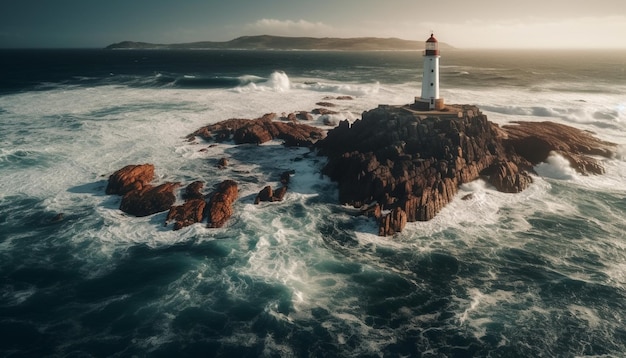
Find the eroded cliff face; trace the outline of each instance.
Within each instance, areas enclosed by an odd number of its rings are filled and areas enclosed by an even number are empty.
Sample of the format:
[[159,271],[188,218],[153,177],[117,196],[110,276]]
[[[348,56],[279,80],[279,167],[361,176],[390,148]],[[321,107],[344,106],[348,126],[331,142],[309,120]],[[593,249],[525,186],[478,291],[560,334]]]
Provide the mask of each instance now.
[[362,119],[350,125],[346,120],[329,132],[326,138],[318,143],[319,152],[329,158],[323,172],[339,184],[339,202],[359,207],[377,204],[384,214],[379,217],[379,235],[390,235],[402,230],[406,222],[430,220],[447,204],[453,199],[460,185],[474,180],[483,175],[488,175],[490,182],[502,191],[514,193],[525,189],[532,181],[527,172],[521,168],[529,168],[529,163],[515,154],[507,151],[503,144],[501,130],[473,105],[448,106],[448,111],[436,112],[415,112],[408,106],[401,107],[383,106],[363,113]]

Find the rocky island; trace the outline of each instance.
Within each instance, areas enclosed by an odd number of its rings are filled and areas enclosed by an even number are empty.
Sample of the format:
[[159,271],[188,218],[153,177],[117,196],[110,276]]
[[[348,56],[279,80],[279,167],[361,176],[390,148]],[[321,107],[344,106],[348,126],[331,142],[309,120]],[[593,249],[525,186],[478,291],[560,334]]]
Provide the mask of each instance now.
[[545,160],[553,151],[562,154],[578,172],[585,174],[602,174],[602,165],[591,155],[611,157],[614,144],[598,140],[590,134],[571,127],[550,122],[526,122],[501,127],[489,121],[475,105],[449,105],[440,111],[418,111],[411,105],[401,106],[382,106],[363,113],[362,118],[351,125],[345,120],[316,145],[321,153],[329,158],[322,172],[339,184],[339,202],[362,208],[379,220],[379,236],[391,235],[402,230],[407,222],[430,220],[453,199],[460,185],[483,177],[498,190],[507,193],[518,193],[533,183],[529,172],[533,172],[533,166]]
[[[531,185],[533,166],[545,160],[553,151],[570,160],[572,167],[582,174],[602,174],[604,168],[594,156],[611,157],[615,145],[595,138],[591,133],[553,122],[522,122],[501,127],[491,121],[474,105],[448,105],[438,111],[421,111],[412,105],[396,106],[383,105],[362,114],[362,118],[351,124],[346,120],[327,132],[317,127],[302,122],[312,119],[310,112],[304,111],[281,118],[274,114],[267,114],[255,119],[230,119],[200,128],[189,135],[189,141],[199,137],[204,140],[217,142],[232,141],[236,144],[258,144],[273,140],[282,140],[285,146],[309,147],[328,159],[321,172],[337,183],[339,191],[338,203],[361,208],[363,214],[373,216],[379,223],[378,235],[385,236],[400,232],[408,222],[430,220],[457,195],[459,186],[482,177],[501,192],[517,193]],[[106,193],[123,195],[120,210],[139,217],[169,210],[166,222],[175,221],[174,230],[208,219],[208,227],[222,227],[233,213],[233,204],[237,197],[237,182],[225,180],[209,195],[202,195],[203,181],[190,183],[181,195],[186,202],[175,207],[177,183],[150,184],[154,176],[154,167],[150,164],[126,166],[110,176]],[[290,171],[280,175],[283,187],[275,191],[266,186],[254,201],[282,201],[288,187]]]
[[[403,230],[407,222],[430,220],[456,196],[459,186],[482,177],[498,190],[507,193],[519,193],[531,184],[534,165],[544,161],[554,152],[566,158],[574,169],[583,174],[602,174],[604,168],[593,156],[612,157],[615,145],[596,138],[590,133],[552,122],[520,122],[501,127],[489,121],[476,105],[446,104],[439,92],[439,63],[441,43],[431,34],[423,45],[415,43],[408,44],[397,39],[323,39],[262,36],[238,38],[227,43],[198,43],[194,45],[224,48],[243,46],[268,49],[306,48],[323,49],[355,49],[354,46],[392,44],[408,45],[412,49],[424,48],[422,94],[411,104],[397,106],[383,105],[365,112],[353,124],[346,120],[327,132],[317,127],[297,122],[314,120],[313,114],[321,116],[334,112],[326,108],[319,108],[278,117],[272,113],[253,120],[235,118],[200,128],[188,136],[189,140],[201,139],[219,142],[232,140],[237,144],[259,144],[272,140],[282,140],[285,146],[309,147],[328,160],[321,172],[337,183],[339,191],[338,202],[360,208],[363,214],[375,217],[379,224],[378,234],[382,236],[392,235]],[[201,194],[202,182],[186,189],[189,198],[183,206],[172,206],[176,200],[173,191],[179,183],[165,183],[155,187],[151,185],[153,167],[148,164],[142,167],[128,166],[110,176],[107,193],[123,195],[121,210],[139,216],[170,209],[167,221],[175,220],[175,230],[208,218],[208,227],[221,227],[232,214],[232,205],[237,196],[237,183],[228,180],[220,184],[206,202]],[[275,191],[268,185],[256,196],[255,201],[282,201],[288,189],[290,171],[281,174],[282,187]],[[150,48],[151,44],[139,44],[126,42],[108,48]],[[318,106],[333,107],[331,102],[317,102]],[[227,159],[221,159],[219,166],[227,166]],[[334,99],[348,100],[346,95]]]

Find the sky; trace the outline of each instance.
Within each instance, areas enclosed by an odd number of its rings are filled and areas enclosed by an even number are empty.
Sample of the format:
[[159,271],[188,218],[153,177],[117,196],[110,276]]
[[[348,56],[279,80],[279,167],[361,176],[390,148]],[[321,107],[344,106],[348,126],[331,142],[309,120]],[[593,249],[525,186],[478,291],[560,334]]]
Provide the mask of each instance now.
[[59,48],[104,47],[110,44],[127,40],[157,43],[178,43],[198,41],[226,41],[240,36],[265,34],[283,36],[340,37],[395,37],[410,40],[426,40],[432,30],[439,40],[459,48],[626,48],[626,0],[383,0],[134,0],[0,0],[0,48]]

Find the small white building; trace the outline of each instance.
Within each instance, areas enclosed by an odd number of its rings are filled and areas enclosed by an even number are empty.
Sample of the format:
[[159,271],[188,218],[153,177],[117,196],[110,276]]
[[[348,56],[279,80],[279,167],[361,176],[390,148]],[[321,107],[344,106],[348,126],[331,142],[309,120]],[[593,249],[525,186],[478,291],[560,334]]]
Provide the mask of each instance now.
[[445,108],[444,101],[439,94],[439,61],[440,55],[439,53],[438,42],[431,32],[431,36],[426,41],[425,45],[423,71],[422,88],[421,97],[416,97],[414,107],[419,110],[441,110]]

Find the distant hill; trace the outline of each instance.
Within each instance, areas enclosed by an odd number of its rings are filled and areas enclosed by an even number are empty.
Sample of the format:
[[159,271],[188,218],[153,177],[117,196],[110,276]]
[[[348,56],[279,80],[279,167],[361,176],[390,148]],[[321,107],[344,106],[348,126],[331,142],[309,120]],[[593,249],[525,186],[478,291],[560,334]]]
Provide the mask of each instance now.
[[[377,38],[373,37],[353,38],[324,38],[302,37],[288,37],[261,35],[259,36],[244,36],[229,41],[219,42],[208,41],[174,44],[157,44],[141,42],[125,41],[109,45],[106,49],[231,49],[270,50],[341,50],[364,51],[391,50],[424,50],[424,41],[413,41],[394,38]],[[452,49],[452,46],[439,42],[440,49]]]

